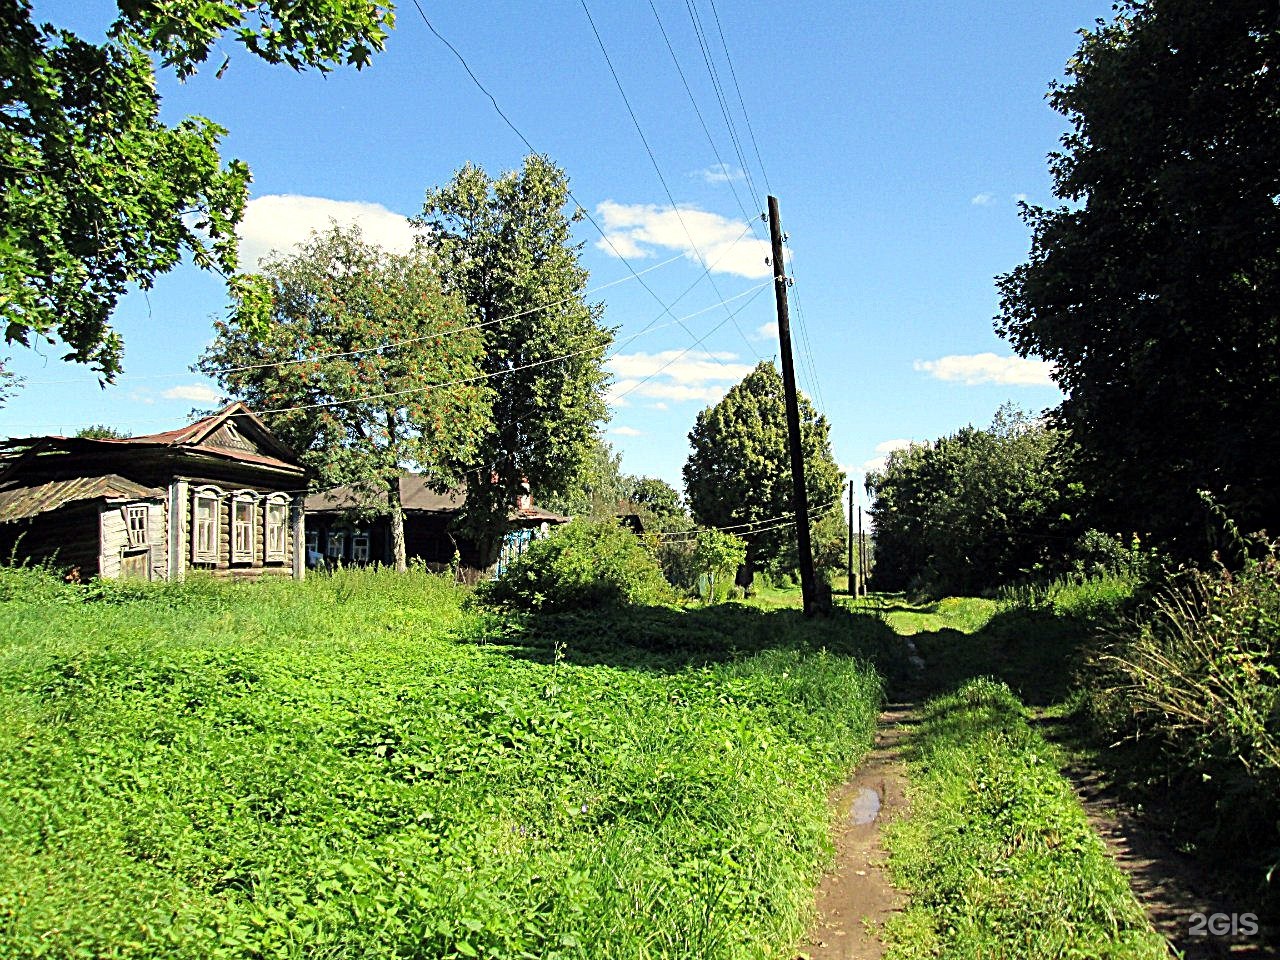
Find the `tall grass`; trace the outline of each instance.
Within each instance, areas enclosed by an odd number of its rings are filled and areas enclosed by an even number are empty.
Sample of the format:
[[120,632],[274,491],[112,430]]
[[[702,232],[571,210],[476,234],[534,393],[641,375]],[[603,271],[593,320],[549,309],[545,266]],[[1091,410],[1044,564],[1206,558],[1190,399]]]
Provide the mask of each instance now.
[[[684,613],[663,607],[577,618],[548,651],[522,646],[495,621],[463,608],[463,589],[421,572],[342,571],[304,582],[76,588],[0,571],[0,957],[68,957],[779,957],[803,932],[816,875],[828,853],[826,788],[868,750],[882,693],[878,676],[859,656],[823,651],[798,613],[697,610],[695,635],[708,656],[678,660],[671,651],[650,661],[636,643],[614,661],[612,636],[676,635]],[[586,631],[595,631],[590,656],[575,655]]]
[[912,894],[907,910],[890,922],[890,957],[896,960],[1059,960],[1066,957],[1154,960],[1168,956],[1163,941],[1150,927],[1124,879],[1093,832],[1069,784],[1058,773],[1052,748],[1027,724],[1021,705],[1005,685],[981,678],[927,704],[909,756],[912,814],[889,828],[890,869],[896,881]]
[[1098,663],[1093,678],[1092,713],[1104,736],[1132,744],[1140,754],[1146,780],[1176,802],[1171,806],[1184,836],[1223,859],[1245,864],[1274,905],[1280,898],[1280,721],[1280,560],[1276,543],[1262,540],[1240,570],[1189,571],[1156,596],[1145,611],[1118,629],[1115,642]]

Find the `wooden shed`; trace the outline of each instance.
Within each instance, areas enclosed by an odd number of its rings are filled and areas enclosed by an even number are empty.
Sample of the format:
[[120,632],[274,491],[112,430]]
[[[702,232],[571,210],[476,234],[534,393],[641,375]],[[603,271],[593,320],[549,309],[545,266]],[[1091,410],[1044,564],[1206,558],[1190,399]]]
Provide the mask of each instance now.
[[78,570],[81,576],[181,579],[190,570],[203,568],[216,576],[241,578],[271,575],[303,576],[303,506],[307,474],[296,456],[242,403],[234,403],[213,415],[174,431],[122,439],[40,437],[6,441],[0,448],[0,560],[30,560]]

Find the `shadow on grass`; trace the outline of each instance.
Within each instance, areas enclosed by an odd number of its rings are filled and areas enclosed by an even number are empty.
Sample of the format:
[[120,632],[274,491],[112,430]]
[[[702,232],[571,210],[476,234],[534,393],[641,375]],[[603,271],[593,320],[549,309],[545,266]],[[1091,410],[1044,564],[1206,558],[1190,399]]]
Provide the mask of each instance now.
[[982,628],[970,633],[948,628],[917,633],[912,637],[926,663],[925,694],[932,695],[950,692],[972,678],[988,676],[1004,681],[1025,704],[1034,707],[1046,707],[1063,703],[1070,698],[1078,666],[1097,642],[1098,624],[1017,609],[998,611]]
[[558,613],[489,616],[478,633],[464,639],[494,645],[517,657],[540,663],[562,662],[575,665],[603,665],[622,669],[669,672],[744,659],[767,650],[826,651],[871,662],[892,685],[904,681],[910,670],[901,638],[876,615],[837,609],[830,617],[806,619],[798,609],[780,608],[764,609],[741,603],[728,603],[707,607],[643,606]]

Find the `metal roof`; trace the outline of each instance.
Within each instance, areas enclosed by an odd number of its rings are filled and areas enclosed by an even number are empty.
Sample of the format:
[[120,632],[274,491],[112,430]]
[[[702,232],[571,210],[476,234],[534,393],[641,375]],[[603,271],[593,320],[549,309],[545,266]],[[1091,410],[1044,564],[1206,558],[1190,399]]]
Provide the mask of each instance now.
[[0,486],[0,523],[30,518],[59,508],[69,503],[92,500],[126,500],[163,499],[166,494],[162,490],[141,485],[115,474],[102,476],[75,478],[28,486],[12,481]]
[[[466,490],[464,485],[444,493],[439,493],[431,489],[425,476],[417,474],[404,474],[399,479],[402,508],[408,512],[441,513],[459,513],[466,503]],[[310,494],[305,500],[305,511],[314,513],[342,511],[359,508],[370,503],[379,507],[386,507],[388,493],[379,491],[371,495],[362,494],[350,486],[339,486],[326,491]],[[570,518],[532,506],[522,509],[512,509],[509,514],[511,520],[521,519],[554,523],[566,523]]]

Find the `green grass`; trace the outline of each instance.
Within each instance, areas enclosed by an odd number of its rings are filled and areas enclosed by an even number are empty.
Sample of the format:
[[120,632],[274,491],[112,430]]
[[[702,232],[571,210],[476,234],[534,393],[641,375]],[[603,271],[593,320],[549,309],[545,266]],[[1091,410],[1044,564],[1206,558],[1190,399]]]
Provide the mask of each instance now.
[[977,679],[925,706],[921,723],[910,739],[911,815],[887,829],[891,873],[897,883],[912,893],[908,908],[889,923],[890,956],[894,960],[929,958],[988,960],[1057,960],[1068,957],[1152,960],[1168,956],[1164,941],[1151,929],[1120,871],[1110,860],[1070,788],[1058,772],[1053,749],[1028,725],[1021,705],[1004,684]]
[[454,585],[422,573],[344,572],[296,583],[102,588],[88,598],[25,573],[0,577],[0,957],[40,957],[761,957],[782,955],[804,930],[816,878],[828,854],[826,789],[864,756],[872,739],[882,684],[866,659],[888,649],[887,630],[866,617],[807,624],[795,610],[634,608],[615,615],[498,619],[467,610]]

